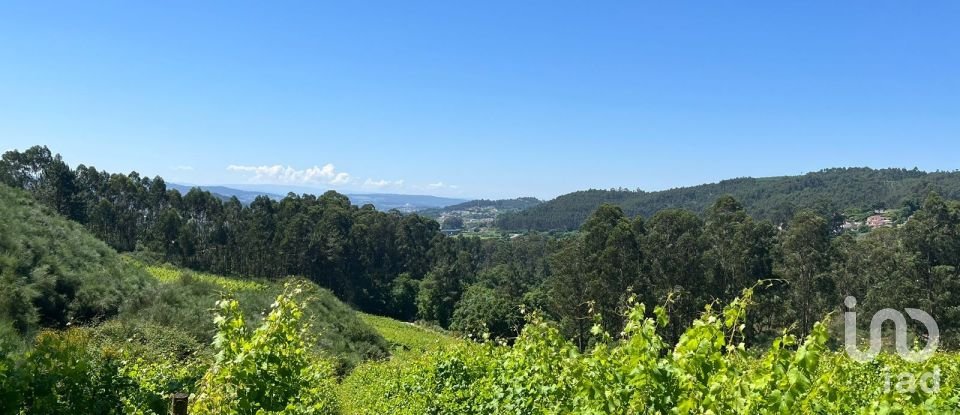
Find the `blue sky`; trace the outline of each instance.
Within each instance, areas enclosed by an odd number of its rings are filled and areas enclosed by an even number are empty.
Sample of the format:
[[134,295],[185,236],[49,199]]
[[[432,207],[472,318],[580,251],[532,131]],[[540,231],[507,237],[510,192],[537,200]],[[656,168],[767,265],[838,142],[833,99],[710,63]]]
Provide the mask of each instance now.
[[357,191],[413,193],[468,197],[554,196],[578,189],[620,187],[654,190],[737,177],[795,174],[837,166],[903,167],[952,171],[960,165],[960,4],[954,1],[913,3],[898,1],[809,2],[497,2],[164,2],[0,2],[0,151],[45,143],[74,165],[82,163],[113,171],[137,171],[175,181],[200,184],[279,183]]

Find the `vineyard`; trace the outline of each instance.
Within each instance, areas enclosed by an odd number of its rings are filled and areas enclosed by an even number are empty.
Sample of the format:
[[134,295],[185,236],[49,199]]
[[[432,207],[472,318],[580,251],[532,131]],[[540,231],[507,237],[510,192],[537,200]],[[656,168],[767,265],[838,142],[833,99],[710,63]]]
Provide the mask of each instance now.
[[523,332],[513,345],[461,342],[420,354],[361,366],[341,383],[341,398],[351,413],[540,414],[570,413],[585,414],[687,413],[706,414],[844,414],[955,413],[960,410],[960,394],[956,386],[960,380],[959,355],[942,353],[923,363],[910,364],[893,355],[882,355],[874,361],[862,364],[853,361],[843,353],[829,350],[826,325],[820,322],[809,336],[802,340],[786,333],[763,351],[748,350],[738,342],[752,293],[748,292],[719,312],[709,308],[681,337],[677,345],[666,345],[657,333],[668,321],[663,308],[655,309],[655,318],[647,317],[644,305],[636,305],[628,312],[626,329],[615,339],[594,326],[595,344],[584,353],[562,337],[554,326],[533,314]]
[[[83,328],[42,332],[28,352],[6,353],[0,367],[2,413],[95,413],[166,414],[170,393],[189,393],[189,414],[560,414],[709,413],[780,414],[839,414],[954,413],[960,410],[960,356],[944,352],[923,363],[908,363],[893,355],[882,355],[873,362],[859,363],[828,347],[829,337],[825,323],[818,324],[805,340],[786,333],[762,351],[748,349],[740,341],[750,305],[751,290],[721,310],[708,307],[674,346],[665,343],[658,334],[669,320],[663,307],[649,313],[643,304],[634,304],[627,314],[625,331],[614,337],[594,325],[592,346],[583,351],[563,337],[553,325],[532,312],[522,333],[513,343],[464,341],[437,330],[364,314],[360,318],[380,332],[391,346],[391,358],[362,363],[343,376],[337,374],[334,356],[316,347],[318,334],[305,314],[315,300],[302,284],[288,283],[257,327],[250,327],[237,300],[228,298],[215,303],[216,334],[209,353],[177,354],[174,347],[156,349],[139,347],[132,337],[127,345],[105,342],[104,331]],[[149,268],[154,275],[162,275],[163,268]]]

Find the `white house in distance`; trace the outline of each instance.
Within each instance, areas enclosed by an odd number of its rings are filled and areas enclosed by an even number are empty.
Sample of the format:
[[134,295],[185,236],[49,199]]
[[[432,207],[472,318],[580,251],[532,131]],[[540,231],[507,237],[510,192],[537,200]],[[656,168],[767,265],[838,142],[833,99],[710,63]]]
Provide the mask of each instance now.
[[892,226],[893,221],[891,219],[884,216],[880,214],[876,214],[871,216],[866,219],[866,223],[870,228],[874,229],[882,227],[888,227]]

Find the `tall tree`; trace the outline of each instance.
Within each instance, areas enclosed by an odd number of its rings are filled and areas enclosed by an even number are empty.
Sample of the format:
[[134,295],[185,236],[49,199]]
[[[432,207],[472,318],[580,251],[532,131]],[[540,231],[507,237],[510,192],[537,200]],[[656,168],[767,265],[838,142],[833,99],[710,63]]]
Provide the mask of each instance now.
[[591,284],[589,280],[589,273],[585,264],[582,245],[577,239],[571,239],[564,242],[561,247],[551,258],[552,265],[554,272],[547,284],[550,312],[558,319],[565,335],[577,343],[581,350],[585,348],[589,339],[589,330],[591,325],[589,288]]
[[948,203],[935,193],[931,193],[924,202],[922,207],[904,226],[902,231],[904,243],[908,249],[914,252],[919,263],[918,275],[925,302],[922,307],[936,317],[960,318],[960,312],[956,306],[960,300],[960,278],[957,273],[960,266],[960,211],[955,204]]
[[622,328],[622,307],[631,291],[639,291],[644,294],[648,293],[651,287],[647,281],[641,279],[639,266],[641,254],[633,227],[620,208],[609,204],[604,204],[587,220],[581,229],[583,262],[587,273],[587,294],[595,307],[595,312],[600,314],[608,331],[617,332]]
[[654,215],[647,224],[647,235],[644,241],[644,251],[648,256],[653,284],[657,287],[656,298],[665,299],[672,296],[672,301],[668,306],[670,313],[670,333],[673,340],[677,339],[686,323],[695,319],[701,305],[707,302],[709,282],[704,277],[702,257],[703,253],[702,222],[694,213],[685,210],[671,209],[661,211]]
[[790,223],[789,227],[783,236],[779,247],[780,257],[776,264],[776,273],[790,284],[790,293],[786,310],[799,327],[801,336],[805,336],[815,323],[830,309],[840,304],[834,281],[830,273],[832,250],[830,237],[831,229],[827,220],[811,211],[801,211]]
[[772,259],[770,252],[772,247],[773,231],[771,226],[754,222],[746,213],[742,205],[731,196],[722,196],[707,211],[703,231],[704,247],[705,251],[703,257],[706,276],[711,284],[710,296],[725,302],[739,295],[743,289],[752,285],[759,280],[770,277],[772,272]]
[[442,238],[434,248],[435,265],[421,282],[417,299],[418,313],[421,319],[436,322],[445,328],[449,325],[457,302],[461,299],[465,289],[473,282],[475,271],[474,263],[468,250],[458,246],[457,240],[453,238]]

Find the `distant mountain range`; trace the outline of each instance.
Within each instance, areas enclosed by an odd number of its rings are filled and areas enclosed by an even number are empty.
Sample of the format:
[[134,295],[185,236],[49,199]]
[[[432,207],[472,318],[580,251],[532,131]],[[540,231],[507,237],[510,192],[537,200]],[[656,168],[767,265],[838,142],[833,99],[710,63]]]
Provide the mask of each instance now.
[[[270,185],[228,185],[200,186],[172,183],[168,183],[167,187],[185,193],[192,188],[196,187],[209,192],[222,199],[227,200],[235,196],[241,203],[248,204],[259,196],[267,196],[274,199],[282,199],[287,193],[304,194],[322,194],[326,190],[306,187]],[[427,209],[435,209],[467,202],[467,199],[450,198],[427,195],[417,195],[368,193],[370,194],[346,194],[353,204],[358,205],[372,204],[379,210],[384,211],[395,209],[406,212],[415,212]]]
[[681,208],[701,213],[721,195],[731,195],[743,204],[747,212],[756,218],[781,223],[791,218],[797,210],[812,209],[823,215],[834,215],[881,208],[916,207],[932,190],[949,199],[960,199],[960,172],[926,172],[914,169],[832,168],[797,176],[757,178],[739,178],[695,186],[650,192],[620,189],[602,190],[593,189],[569,193],[530,208],[500,215],[496,221],[497,228],[509,230],[571,230],[579,228],[589,215],[605,202],[619,206],[629,215],[648,217],[663,209]]

